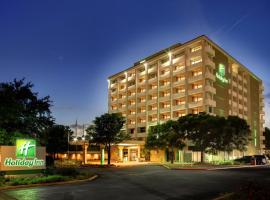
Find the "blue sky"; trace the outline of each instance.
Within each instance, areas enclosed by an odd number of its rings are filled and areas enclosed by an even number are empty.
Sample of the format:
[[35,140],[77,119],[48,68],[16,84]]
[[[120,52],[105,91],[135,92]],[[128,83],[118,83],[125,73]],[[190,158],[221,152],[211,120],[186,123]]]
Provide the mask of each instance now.
[[[208,36],[256,74],[263,79],[265,85],[266,105],[268,107],[270,100],[270,71],[269,64],[270,45],[269,41],[270,29],[270,2],[266,0],[241,0],[235,1],[229,0],[225,1],[207,0],[172,0],[165,1],[151,0],[85,0],[72,0],[20,1],[0,0],[0,81],[10,81],[16,78],[23,78],[34,83],[34,90],[39,92],[40,96],[50,95],[54,103],[52,110],[57,123],[68,124],[74,123],[77,118],[79,123],[88,123],[96,116],[107,111],[107,77],[130,66],[135,62],[175,43],[181,43],[203,34]],[[269,118],[267,115],[267,125],[270,126]]]

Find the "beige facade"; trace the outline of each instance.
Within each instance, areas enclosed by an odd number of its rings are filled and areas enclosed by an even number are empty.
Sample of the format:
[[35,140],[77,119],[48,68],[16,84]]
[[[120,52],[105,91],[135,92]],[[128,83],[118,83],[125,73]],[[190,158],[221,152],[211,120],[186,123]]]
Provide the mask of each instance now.
[[250,125],[252,132],[249,153],[260,153],[264,147],[263,140],[264,108],[263,85],[260,79],[211,40],[205,36],[201,36],[183,44],[177,44],[148,57],[134,64],[133,66],[108,78],[108,105],[110,113],[118,112],[125,116],[127,120],[125,127],[126,131],[130,133],[134,141],[145,141],[149,127],[170,119],[176,119],[181,116],[191,113],[205,112],[223,116],[236,115],[246,120]]

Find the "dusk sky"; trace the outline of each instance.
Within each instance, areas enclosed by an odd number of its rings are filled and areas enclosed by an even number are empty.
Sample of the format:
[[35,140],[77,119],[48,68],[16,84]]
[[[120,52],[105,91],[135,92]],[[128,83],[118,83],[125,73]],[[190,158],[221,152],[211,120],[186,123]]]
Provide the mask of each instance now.
[[[40,97],[50,95],[54,105],[52,109],[56,122],[67,125],[73,123],[77,118],[79,124],[91,122],[95,117],[107,111],[107,77],[131,66],[137,61],[169,46],[176,43],[182,43],[201,35],[206,35],[247,67],[264,81],[266,100],[266,111],[269,112],[270,92],[270,68],[269,64],[270,54],[270,0],[229,0],[223,1],[211,0],[169,0],[165,1],[151,0],[84,0],[36,0],[30,1],[0,0],[0,82],[11,81],[15,78],[23,78],[34,83],[34,91],[39,92]],[[267,116],[266,125],[270,126],[269,116]]]

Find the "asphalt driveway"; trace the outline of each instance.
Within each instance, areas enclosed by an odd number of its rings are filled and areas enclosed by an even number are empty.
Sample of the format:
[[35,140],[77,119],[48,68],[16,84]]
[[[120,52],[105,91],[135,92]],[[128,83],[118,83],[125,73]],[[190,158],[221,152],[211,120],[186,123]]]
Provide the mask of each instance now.
[[155,200],[198,199],[212,199],[222,193],[229,192],[239,187],[240,185],[249,181],[256,182],[261,182],[265,181],[270,183],[270,167],[261,168],[208,171],[191,170],[189,171],[175,170],[169,170],[159,166],[135,166],[133,167],[98,169],[83,169],[94,171],[101,176],[92,182],[86,182],[78,184],[55,186],[48,186],[15,190],[11,190],[0,193],[0,199],[37,200],[83,200],[87,199],[102,200],[114,199],[133,200]]

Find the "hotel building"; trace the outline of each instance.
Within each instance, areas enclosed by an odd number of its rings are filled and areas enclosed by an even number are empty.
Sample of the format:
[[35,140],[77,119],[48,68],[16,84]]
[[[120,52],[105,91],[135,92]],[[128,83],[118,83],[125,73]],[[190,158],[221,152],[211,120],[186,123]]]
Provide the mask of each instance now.
[[247,154],[261,153],[264,148],[263,139],[264,109],[263,85],[262,80],[255,75],[253,73],[206,36],[200,36],[190,41],[180,44],[176,44],[137,62],[131,67],[109,77],[108,82],[108,107],[110,113],[121,113],[126,119],[125,130],[131,134],[132,140],[121,146],[119,154],[122,159],[124,153],[126,156],[126,160],[140,160],[140,150],[143,146],[149,127],[170,119],[175,120],[186,114],[204,112],[221,116],[236,115],[246,120],[250,126],[251,130],[251,140]]

